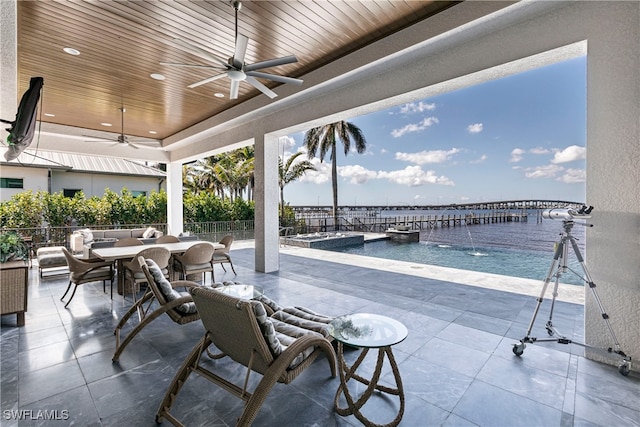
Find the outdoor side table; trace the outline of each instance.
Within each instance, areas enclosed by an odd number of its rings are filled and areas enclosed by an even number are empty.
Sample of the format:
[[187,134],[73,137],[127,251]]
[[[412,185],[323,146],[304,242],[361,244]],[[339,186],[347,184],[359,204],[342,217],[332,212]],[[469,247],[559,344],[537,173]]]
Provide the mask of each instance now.
[[[403,324],[392,318],[375,314],[359,313],[339,317],[330,322],[328,327],[330,335],[337,341],[340,384],[335,396],[334,403],[336,412],[342,416],[353,415],[366,426],[377,427],[394,427],[399,424],[403,416],[405,403],[404,394],[401,378],[391,347],[405,339],[408,334],[408,330]],[[399,410],[394,420],[387,424],[377,424],[369,420],[362,414],[361,410],[365,404],[376,390],[382,393],[398,396],[400,404]],[[368,380],[355,372],[364,360],[368,352],[372,348],[378,348],[377,362],[372,378]],[[395,388],[378,384],[384,362],[385,356],[388,360],[396,383]],[[350,368],[345,361],[343,350],[344,345],[361,348],[361,353]],[[367,386],[363,393],[359,396],[352,396],[348,386],[349,380],[355,380]],[[347,402],[347,408],[339,407],[339,399],[342,394]]]

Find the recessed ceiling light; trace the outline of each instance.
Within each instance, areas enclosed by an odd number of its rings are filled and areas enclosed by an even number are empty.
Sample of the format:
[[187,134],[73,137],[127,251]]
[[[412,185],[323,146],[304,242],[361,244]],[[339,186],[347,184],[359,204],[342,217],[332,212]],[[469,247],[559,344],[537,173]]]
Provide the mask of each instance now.
[[55,114],[49,113],[44,113],[45,116],[50,117],[55,117]]
[[79,51],[76,49],[70,47],[66,47],[62,49],[64,50],[63,51],[71,55],[78,56],[76,55],[80,55],[80,51]]
[[107,123],[105,122],[100,124],[103,126],[108,126],[106,127],[114,126],[110,123]]
[[152,130],[148,132],[151,134],[157,134],[157,131],[154,131]]
[[150,74],[150,77],[156,80],[164,80],[167,78],[163,75],[158,73],[154,73]]
[[224,96],[224,94],[219,92],[215,93],[214,92],[214,96],[219,98],[223,98]]

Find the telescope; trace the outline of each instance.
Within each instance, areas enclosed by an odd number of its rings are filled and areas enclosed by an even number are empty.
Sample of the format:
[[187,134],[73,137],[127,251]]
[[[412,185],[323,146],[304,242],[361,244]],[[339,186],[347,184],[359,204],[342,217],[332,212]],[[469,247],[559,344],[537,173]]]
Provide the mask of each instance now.
[[554,220],[558,219],[564,221],[576,219],[582,219],[591,218],[590,214],[593,209],[593,206],[589,206],[584,205],[580,209],[568,208],[561,208],[547,209],[542,211],[542,217],[546,219],[550,219]]

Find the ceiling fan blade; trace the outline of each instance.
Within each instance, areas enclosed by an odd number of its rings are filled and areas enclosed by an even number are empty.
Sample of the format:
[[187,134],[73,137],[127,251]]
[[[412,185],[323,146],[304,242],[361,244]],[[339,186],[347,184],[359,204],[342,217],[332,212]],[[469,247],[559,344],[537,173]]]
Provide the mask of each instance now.
[[248,37],[241,34],[237,34],[235,49],[233,59],[233,66],[237,69],[242,69],[244,62],[244,60],[248,43]]
[[222,73],[205,79],[194,83],[189,85],[188,84],[188,88],[194,88],[199,86],[213,81],[227,76],[227,74],[226,73]]
[[231,80],[230,95],[230,99],[232,99],[233,100],[238,98],[239,84],[241,83],[237,80]]
[[246,76],[251,76],[261,78],[263,78],[279,82],[300,85],[303,83],[303,80],[290,77],[283,76],[266,73],[256,71],[246,72]]
[[220,66],[216,65],[217,66],[209,65],[189,64],[179,63],[161,62],[158,64],[165,66],[172,66],[183,67],[192,68],[213,69],[227,69]]
[[130,142],[126,142],[128,143],[124,144],[134,149],[137,149],[140,148]]
[[245,72],[257,70],[286,64],[293,63],[297,62],[297,58],[293,55],[289,56],[261,61],[253,64],[247,65],[244,67]]
[[277,94],[268,88],[253,77],[247,75],[245,81],[249,83],[266,95],[270,98],[272,99],[278,96],[277,95]]
[[213,55],[207,51],[197,46],[191,44],[185,41],[178,38],[174,38],[173,41],[183,47],[189,50],[194,54],[202,57],[205,59],[211,60],[217,62],[226,67],[229,64],[224,60]]

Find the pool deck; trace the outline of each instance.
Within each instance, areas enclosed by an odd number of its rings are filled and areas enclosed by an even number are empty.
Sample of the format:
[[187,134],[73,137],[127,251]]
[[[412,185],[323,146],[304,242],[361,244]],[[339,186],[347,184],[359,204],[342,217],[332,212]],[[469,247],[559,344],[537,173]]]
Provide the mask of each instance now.
[[[280,270],[266,274],[255,271],[253,241],[236,241],[230,251],[238,276],[216,265],[215,281],[233,280],[261,286],[269,297],[286,306],[301,305],[331,316],[358,312],[382,314],[401,321],[410,332],[406,339],[393,347],[405,391],[406,406],[400,427],[447,426],[559,426],[640,426],[637,398],[640,388],[640,374],[634,371],[625,377],[616,370],[617,357],[608,357],[608,365],[584,358],[584,347],[553,342],[528,344],[521,358],[512,353],[513,344],[525,335],[537,299],[512,289],[514,283],[533,285],[535,295],[541,283],[513,278],[293,247],[280,247]],[[187,353],[204,333],[200,321],[178,326],[166,316],[159,316],[133,340],[115,364],[111,360],[115,348],[114,327],[132,302],[130,298],[104,293],[100,282],[82,285],[66,310],[60,299],[69,281],[65,275],[39,279],[35,264],[30,275],[29,304],[25,327],[15,327],[15,316],[2,316],[2,414],[36,414],[40,411],[55,411],[69,419],[47,424],[35,419],[2,419],[2,426],[34,425],[155,426],[155,414],[170,380]],[[353,427],[361,425],[353,416],[340,417],[332,404],[340,379],[330,377],[326,361],[321,358],[289,385],[277,384],[257,416],[254,427],[289,426]],[[193,374],[186,382],[171,412],[189,426],[233,426],[242,408],[242,402]],[[554,313],[554,326],[575,342],[584,342],[584,305],[558,300]],[[364,411],[377,423],[390,422],[398,408],[397,401],[376,395]],[[215,368],[241,384],[245,377],[234,362],[224,359],[215,362]],[[544,321],[550,304],[544,304],[531,336],[545,337]],[[375,364],[370,353],[357,372],[371,376]],[[360,352],[353,350],[344,355],[351,364]],[[388,385],[391,372],[386,366],[381,380]],[[250,387],[260,376],[251,376]]]

